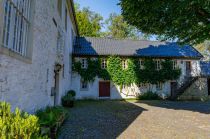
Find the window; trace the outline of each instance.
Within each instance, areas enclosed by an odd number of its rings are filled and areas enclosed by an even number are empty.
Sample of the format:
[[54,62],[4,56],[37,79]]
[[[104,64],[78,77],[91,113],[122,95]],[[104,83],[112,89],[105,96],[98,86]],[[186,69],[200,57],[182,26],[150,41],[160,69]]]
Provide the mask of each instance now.
[[122,89],[125,89],[126,87],[126,85],[124,83],[122,86]]
[[144,61],[143,60],[139,60],[139,67],[140,69],[144,69]]
[[5,47],[16,53],[17,53],[23,56],[28,56],[27,52],[28,50],[28,40],[29,32],[30,18],[31,0],[5,0],[4,5],[4,15],[3,34],[3,47]]
[[107,62],[105,58],[103,59],[102,60],[101,67],[102,69],[106,69],[107,67]]
[[147,87],[147,84],[145,83],[139,83],[138,86],[139,88],[143,88]]
[[122,68],[125,69],[127,68],[127,61],[126,60],[122,60]]
[[87,59],[86,58],[82,58],[81,61],[81,65],[83,69],[86,69],[87,67]]
[[161,82],[158,82],[156,85],[157,90],[162,90],[162,86],[163,86]]
[[177,60],[173,60],[173,69],[177,69],[178,65],[177,64]]
[[68,11],[66,6],[65,11],[65,28],[67,32],[67,19]]
[[156,60],[156,70],[160,70],[161,68],[161,61],[160,60]]
[[87,90],[88,88],[88,83],[82,80],[81,81],[81,90]]

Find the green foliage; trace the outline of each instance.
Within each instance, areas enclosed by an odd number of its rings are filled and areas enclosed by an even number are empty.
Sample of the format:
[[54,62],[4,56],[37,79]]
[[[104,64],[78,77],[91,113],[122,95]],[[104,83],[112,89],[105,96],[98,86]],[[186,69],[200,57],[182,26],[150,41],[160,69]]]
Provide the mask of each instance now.
[[74,62],[74,66],[73,70],[79,73],[80,76],[86,81],[94,81],[95,77],[98,76],[106,80],[110,80],[117,85],[121,86],[121,88],[123,84],[129,86],[133,83],[148,83],[155,84],[159,82],[164,82],[170,80],[174,80],[178,79],[181,74],[181,70],[179,69],[173,69],[172,61],[167,59],[166,60],[161,62],[161,66],[162,66],[161,70],[156,70],[156,64],[154,60],[152,59],[144,59],[144,69],[140,69],[138,62],[138,59],[132,58],[128,58],[127,61],[127,68],[125,69],[122,68],[122,60],[120,57],[116,56],[109,56],[107,60],[107,68],[105,69],[101,69],[101,60],[92,60],[88,59],[88,68],[86,69],[81,69],[81,63],[79,62]]
[[96,13],[92,11],[88,8],[86,8],[80,9],[78,4],[76,4],[75,8],[77,23],[79,27],[79,30],[80,36],[97,37],[99,37],[101,32],[100,32],[102,24],[101,21],[103,20],[102,16],[97,13]]
[[110,16],[108,20],[106,20],[106,23],[108,27],[108,30],[104,36],[107,36],[119,39],[129,38],[130,39],[139,39],[143,36],[140,32],[140,31],[135,28],[135,27],[128,24],[124,19],[122,15],[118,15],[114,13],[110,14]]
[[210,39],[210,34],[209,36],[210,28],[210,4],[209,0],[182,0],[178,1],[170,0],[163,0],[165,1],[155,0],[151,1],[145,0],[120,0],[120,4],[122,8],[122,14],[127,22],[131,25],[136,27],[144,33],[160,35],[166,40],[171,39],[173,40],[178,38],[179,43],[180,42],[194,44],[198,44]]
[[62,97],[61,101],[62,99],[62,105],[65,107],[73,107],[73,103],[75,103],[72,101],[75,101],[76,92],[72,90],[68,91],[66,95]]
[[47,107],[46,109],[42,110],[38,110],[36,113],[36,114],[39,119],[39,124],[43,127],[52,127],[56,126],[57,123],[61,121],[60,120],[66,119],[65,118],[67,114],[67,111],[62,107]]
[[159,100],[162,98],[160,97],[159,96],[157,93],[154,93],[150,91],[145,93],[144,93],[138,96],[138,99],[141,100]]
[[39,129],[38,119],[36,116],[21,112],[21,110],[17,108],[16,109],[14,113],[11,112],[11,109],[10,104],[9,104],[5,102],[0,102],[0,138],[3,139],[23,139],[38,138],[43,139],[47,137],[42,137],[39,135],[40,127]]

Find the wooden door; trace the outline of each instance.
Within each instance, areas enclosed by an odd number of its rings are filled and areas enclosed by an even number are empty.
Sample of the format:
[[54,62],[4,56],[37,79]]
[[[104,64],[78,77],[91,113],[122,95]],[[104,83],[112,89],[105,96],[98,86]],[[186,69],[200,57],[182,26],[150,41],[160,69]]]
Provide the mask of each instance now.
[[172,97],[176,95],[175,93],[176,93],[177,86],[177,82],[171,82],[171,95]]
[[110,97],[110,82],[106,81],[108,82],[104,82],[100,81],[99,84],[99,97]]
[[186,75],[189,76],[191,75],[191,63],[192,62],[188,61],[186,63]]

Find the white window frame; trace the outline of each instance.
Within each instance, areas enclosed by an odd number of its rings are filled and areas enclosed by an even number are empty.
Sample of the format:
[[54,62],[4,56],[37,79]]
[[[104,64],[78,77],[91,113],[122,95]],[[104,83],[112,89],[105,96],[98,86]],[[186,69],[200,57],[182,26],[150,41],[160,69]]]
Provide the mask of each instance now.
[[173,70],[177,69],[178,68],[178,64],[177,60],[173,60],[172,63],[173,61]]
[[147,84],[145,83],[139,83],[138,86],[138,88],[146,88],[147,86]]
[[156,70],[161,70],[162,66],[161,65],[161,60],[157,60],[155,61],[156,63]]
[[3,6],[4,16],[2,40],[2,44],[3,48],[6,48],[11,51],[19,55],[24,57],[28,57],[30,56],[29,49],[29,45],[28,40],[29,42],[29,36],[31,20],[31,10],[32,10],[31,6],[33,1],[31,0],[24,0],[26,1],[20,0],[4,0]]
[[87,62],[87,58],[81,58],[81,68],[83,69],[87,69],[88,65]]
[[127,69],[127,61],[128,60],[124,59],[122,61],[122,69],[125,69],[123,70]]
[[156,85],[156,89],[158,90],[162,90],[163,88],[163,83],[162,82],[158,82]]
[[140,59],[139,60],[139,67],[140,69],[144,69],[144,60]]
[[101,62],[101,67],[102,69],[106,69],[107,67],[107,61],[104,57]]
[[80,84],[80,90],[82,90],[85,91],[83,90],[87,91],[89,87],[88,82],[85,82],[85,81],[81,79]]

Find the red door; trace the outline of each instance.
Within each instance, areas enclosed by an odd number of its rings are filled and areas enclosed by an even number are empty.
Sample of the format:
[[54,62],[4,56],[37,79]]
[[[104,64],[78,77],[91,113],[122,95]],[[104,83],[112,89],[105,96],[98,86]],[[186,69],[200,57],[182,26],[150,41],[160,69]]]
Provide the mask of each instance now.
[[110,97],[110,82],[99,82],[99,97]]

